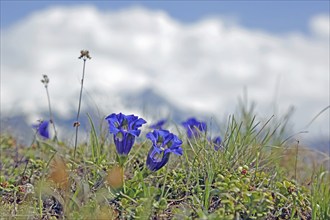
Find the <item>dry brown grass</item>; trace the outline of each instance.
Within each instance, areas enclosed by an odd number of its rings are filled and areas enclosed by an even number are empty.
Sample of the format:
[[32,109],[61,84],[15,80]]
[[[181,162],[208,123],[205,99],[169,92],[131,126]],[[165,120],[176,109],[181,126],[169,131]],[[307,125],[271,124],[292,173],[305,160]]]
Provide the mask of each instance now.
[[50,170],[48,180],[55,184],[58,187],[63,190],[68,190],[69,186],[69,172],[65,162],[62,158],[58,157],[56,157],[51,161],[50,166]]
[[110,186],[112,188],[117,189],[122,187],[123,186],[124,178],[124,173],[123,168],[118,166],[114,166],[111,170],[110,169],[106,178],[106,184]]

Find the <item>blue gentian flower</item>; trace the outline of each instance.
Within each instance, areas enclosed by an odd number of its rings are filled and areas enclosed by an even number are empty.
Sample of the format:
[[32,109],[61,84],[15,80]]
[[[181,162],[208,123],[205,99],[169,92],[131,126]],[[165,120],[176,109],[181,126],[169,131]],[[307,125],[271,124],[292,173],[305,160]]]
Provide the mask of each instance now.
[[206,132],[207,127],[205,122],[201,122],[192,117],[181,123],[185,128],[187,133],[187,135],[189,139],[194,137],[196,138],[200,137],[201,133]]
[[147,122],[143,119],[137,117],[139,116],[129,115],[125,115],[121,113],[117,114],[114,113],[104,118],[108,121],[110,133],[114,135],[114,141],[117,151],[119,155],[128,155],[135,141],[135,138],[139,136],[141,131],[137,129]]
[[170,152],[178,155],[182,155],[183,151],[181,147],[180,146],[182,145],[182,141],[175,135],[171,133],[167,130],[163,130],[161,129],[159,130],[155,130],[152,132],[147,133],[146,137],[151,140],[153,145],[152,146],[149,152],[147,157],[146,164],[149,170],[154,171],[156,171],[160,169],[168,162],[170,156]]
[[163,129],[163,127],[162,127],[167,121],[168,120],[165,119],[161,120],[157,122],[156,123],[149,126],[149,128],[154,129]]
[[49,128],[48,130],[49,122],[50,121],[44,120],[46,121],[41,121],[37,124],[32,126],[34,127],[33,128],[37,129],[37,134],[43,138],[45,139],[49,139],[50,138],[49,133]]
[[214,148],[217,152],[220,148],[223,149],[223,146],[220,144],[222,144],[222,140],[220,136],[218,136],[214,138],[213,139],[212,141],[214,145]]

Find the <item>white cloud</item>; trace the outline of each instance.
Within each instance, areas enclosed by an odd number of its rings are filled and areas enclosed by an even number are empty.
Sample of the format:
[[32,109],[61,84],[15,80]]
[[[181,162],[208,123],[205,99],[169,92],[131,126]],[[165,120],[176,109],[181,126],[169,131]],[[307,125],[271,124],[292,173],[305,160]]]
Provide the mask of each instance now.
[[[237,97],[241,95],[245,85],[248,89],[249,98],[256,101],[260,109],[266,110],[274,101],[273,97],[277,92],[280,109],[285,110],[291,105],[296,106],[295,120],[298,128],[308,123],[316,113],[329,104],[329,16],[320,15],[311,20],[311,30],[315,36],[309,36],[299,33],[290,33],[280,36],[265,32],[252,30],[217,18],[208,18],[192,24],[182,24],[161,11],[152,11],[142,8],[131,8],[115,12],[98,11],[95,7],[60,7],[47,9],[36,13],[17,24],[1,32],[1,111],[9,115],[25,112],[31,115],[47,110],[46,94],[40,80],[42,74],[48,74],[50,81],[49,87],[54,111],[62,117],[73,117],[79,93],[82,62],[77,59],[80,49],[89,49],[93,60],[87,61],[85,86],[89,96],[108,115],[107,108],[122,110],[121,92],[137,92],[147,87],[151,87],[182,109],[192,109],[206,113],[222,115],[231,112],[237,104]],[[329,114],[324,121],[319,121],[317,125],[328,131]],[[280,78],[278,91],[276,91],[276,82]]]
[[329,15],[323,15],[325,14],[316,16],[311,20],[310,25],[311,29],[317,36],[329,41],[330,33],[330,20]]

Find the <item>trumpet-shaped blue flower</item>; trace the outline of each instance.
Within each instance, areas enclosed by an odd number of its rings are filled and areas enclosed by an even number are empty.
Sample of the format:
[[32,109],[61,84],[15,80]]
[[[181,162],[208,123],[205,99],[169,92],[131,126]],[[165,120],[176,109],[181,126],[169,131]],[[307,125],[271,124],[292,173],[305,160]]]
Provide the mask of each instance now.
[[165,119],[161,120],[157,122],[156,123],[149,126],[149,128],[154,129],[163,129],[163,127],[162,127],[167,121],[168,120]]
[[152,132],[147,133],[146,137],[151,140],[152,144],[153,144],[150,150],[149,151],[146,162],[148,169],[152,171],[156,171],[160,169],[168,162],[170,156],[170,152],[178,155],[182,155],[183,151],[181,147],[180,146],[182,145],[182,141],[175,135],[171,133],[167,130],[165,130],[159,129],[161,130],[155,130]]
[[40,121],[38,124],[34,125],[33,124],[33,129],[34,127],[37,131],[37,134],[43,138],[45,139],[49,139],[50,138],[49,133],[49,128],[48,130],[49,125],[49,121],[45,120],[46,121]]
[[212,141],[214,145],[214,148],[217,152],[219,149],[223,149],[223,146],[220,144],[222,144],[222,140],[220,136],[218,136],[214,138],[213,139]]
[[185,128],[187,133],[187,135],[189,139],[195,137],[197,138],[200,137],[201,133],[206,132],[207,127],[205,122],[201,122],[197,120],[194,118],[190,118],[185,121],[181,123]]
[[105,118],[108,122],[109,126],[109,132],[114,135],[114,141],[117,151],[119,155],[128,155],[135,141],[135,138],[139,136],[141,131],[139,129],[142,125],[146,123],[147,122],[143,119],[133,115],[125,115],[121,113],[117,114],[113,113]]

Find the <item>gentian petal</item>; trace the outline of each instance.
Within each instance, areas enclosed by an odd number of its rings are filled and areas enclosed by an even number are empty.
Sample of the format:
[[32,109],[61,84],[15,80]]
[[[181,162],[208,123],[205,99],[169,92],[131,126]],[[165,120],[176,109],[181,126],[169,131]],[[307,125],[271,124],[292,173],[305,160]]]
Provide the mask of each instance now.
[[32,126],[36,129],[37,129],[37,130],[38,136],[39,134],[42,138],[46,139],[49,139],[50,138],[49,133],[48,126],[49,128],[49,121],[45,120],[46,121],[42,121],[38,124]]
[[114,113],[110,115],[105,118],[108,122],[109,126],[109,132],[113,134],[117,134],[120,130],[118,128],[120,124],[119,120],[118,119],[116,114]]
[[171,154],[164,154],[162,155],[157,152],[156,152],[154,148],[151,148],[148,154],[146,162],[148,169],[152,171],[156,171],[160,169],[168,162],[170,155]]
[[160,130],[157,129],[152,132],[147,133],[146,137],[151,140],[152,144],[152,146],[150,150],[149,151],[146,162],[148,168],[152,171],[156,171],[163,167],[168,161],[170,156],[170,152],[178,155],[182,155],[183,149],[179,146],[183,143],[182,142],[177,136],[171,133],[167,130],[159,129]]
[[136,129],[140,127],[147,122],[143,119],[141,118],[138,119],[136,119],[133,124],[133,129]]
[[156,135],[152,132],[148,132],[146,135],[146,137],[152,141],[153,145],[157,145],[157,137],[159,136],[154,136]]
[[118,154],[123,155],[128,155],[135,141],[135,137],[139,136],[141,132],[138,128],[142,126],[142,125],[147,122],[143,119],[133,115],[125,115],[122,113],[117,114],[113,113],[105,118],[108,122],[109,126],[109,132],[114,135],[114,140]]
[[212,141],[214,145],[214,149],[217,151],[221,148],[222,148],[222,144],[221,146],[222,140],[220,136],[217,136],[217,137],[212,140]]
[[154,129],[164,129],[162,127],[167,121],[168,120],[164,119],[162,120],[161,120],[157,122],[156,123],[149,126],[149,128]]
[[123,155],[128,155],[128,154],[133,146],[134,144],[135,138],[136,137],[132,135],[127,133],[123,135],[121,134],[123,133],[119,133],[116,135],[114,135],[114,141],[118,154]]
[[200,136],[202,132],[206,132],[207,128],[207,126],[205,122],[201,122],[197,120],[194,118],[190,118],[185,121],[181,123],[184,127],[186,129],[187,135],[187,136],[189,139],[194,137],[196,138],[200,137]]

